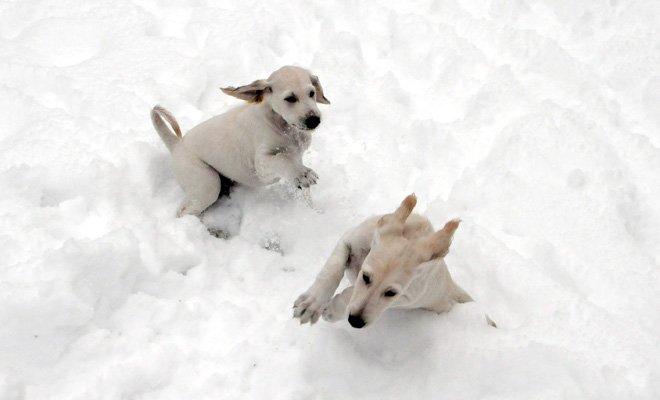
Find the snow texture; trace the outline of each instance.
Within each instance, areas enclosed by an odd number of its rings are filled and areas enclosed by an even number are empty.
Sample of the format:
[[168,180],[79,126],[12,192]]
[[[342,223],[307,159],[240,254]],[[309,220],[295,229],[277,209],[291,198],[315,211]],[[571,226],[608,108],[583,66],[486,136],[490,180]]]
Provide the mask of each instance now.
[[[0,3],[0,253],[0,399],[656,399],[660,397],[660,5],[657,1],[477,0],[439,1],[169,0],[12,0]],[[319,76],[332,106],[321,106],[325,117],[304,160],[321,178],[311,191],[312,207],[279,184],[260,190],[240,189],[209,212],[208,223],[232,228],[235,236],[226,241],[211,236],[196,217],[174,218],[184,194],[173,177],[169,154],[152,127],[148,111],[157,103],[171,110],[185,130],[240,103],[219,91],[219,87],[247,84],[288,63],[308,68]],[[301,326],[290,317],[293,300],[310,285],[342,233],[372,214],[390,212],[412,191],[419,197],[418,211],[438,226],[455,217],[463,220],[446,261],[457,283],[477,300],[441,315],[422,311],[390,311],[370,329],[354,330],[345,322]],[[498,323],[498,330],[484,324],[484,311]]]

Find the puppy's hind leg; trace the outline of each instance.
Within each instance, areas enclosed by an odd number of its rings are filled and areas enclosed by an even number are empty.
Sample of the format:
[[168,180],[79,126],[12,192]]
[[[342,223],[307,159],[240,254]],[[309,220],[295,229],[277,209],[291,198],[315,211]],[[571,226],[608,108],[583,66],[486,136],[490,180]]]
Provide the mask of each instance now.
[[205,210],[217,200],[221,189],[221,182],[220,175],[211,167],[196,157],[187,154],[183,151],[176,149],[173,153],[175,174],[178,181],[182,187],[186,194],[186,198],[177,215],[179,217],[186,215],[192,215],[200,217],[203,211]]
[[[456,295],[456,299],[457,303],[463,303],[472,302],[474,301],[470,295],[464,290],[457,285],[455,285],[457,290]],[[493,327],[497,328],[496,324],[493,320],[492,321],[488,315],[485,315],[486,320],[487,324]]]

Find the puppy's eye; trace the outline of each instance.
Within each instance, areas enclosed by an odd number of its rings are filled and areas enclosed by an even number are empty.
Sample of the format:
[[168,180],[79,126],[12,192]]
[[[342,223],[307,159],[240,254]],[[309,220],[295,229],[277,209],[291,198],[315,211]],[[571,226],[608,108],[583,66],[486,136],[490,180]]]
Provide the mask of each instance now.
[[293,95],[286,97],[285,100],[286,101],[290,103],[295,103],[297,100],[297,98]]
[[392,297],[396,296],[397,292],[392,290],[388,290],[383,293],[383,295],[386,297]]
[[313,98],[315,94],[315,93],[314,91],[310,91],[309,96],[311,98]]
[[364,275],[363,273],[363,279],[366,285],[367,283],[367,286],[370,282],[370,277],[368,275]]

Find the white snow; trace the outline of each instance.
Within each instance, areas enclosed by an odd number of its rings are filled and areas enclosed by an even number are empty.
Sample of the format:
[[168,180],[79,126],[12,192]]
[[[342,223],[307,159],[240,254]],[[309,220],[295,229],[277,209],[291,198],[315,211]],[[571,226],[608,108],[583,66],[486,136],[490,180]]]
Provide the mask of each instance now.
[[[653,1],[481,0],[441,1],[155,0],[20,0],[0,2],[0,254],[0,399],[585,399],[658,399],[660,395],[660,3]],[[184,130],[239,103],[219,91],[220,86],[247,84],[288,63],[306,67],[319,76],[332,106],[321,106],[325,116],[305,160],[322,177],[311,192],[313,208],[278,185],[262,190],[237,189],[231,200],[209,211],[209,222],[230,228],[236,235],[228,241],[215,239],[195,217],[174,218],[184,194],[173,177],[169,155],[149,121],[149,109],[158,102],[174,112]],[[451,218],[463,219],[446,262],[456,281],[478,301],[443,313],[390,311],[370,329],[354,330],[345,322],[302,327],[290,317],[293,301],[312,281],[342,233],[371,214],[390,212],[411,191],[418,195],[420,211],[438,227]],[[500,326],[493,330],[483,322],[484,311]],[[281,252],[262,248],[277,239]]]

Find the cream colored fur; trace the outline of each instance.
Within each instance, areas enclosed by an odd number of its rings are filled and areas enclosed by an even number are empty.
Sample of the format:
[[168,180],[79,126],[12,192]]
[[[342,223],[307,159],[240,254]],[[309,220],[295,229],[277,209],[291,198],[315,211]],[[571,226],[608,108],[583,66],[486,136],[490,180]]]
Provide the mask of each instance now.
[[172,154],[176,178],[186,193],[186,199],[178,212],[179,216],[190,214],[198,216],[217,199],[221,189],[221,175],[239,184],[255,187],[271,184],[283,178],[301,189],[317,183],[318,175],[302,163],[302,155],[311,143],[311,133],[321,121],[321,115],[316,103],[329,104],[318,78],[305,69],[291,66],[286,66],[274,72],[267,80],[258,80],[246,86],[223,88],[223,92],[248,102],[222,114],[214,117],[198,125],[182,136],[175,119],[168,111],[159,106],[153,108],[151,115],[154,126]]
[[[471,297],[452,280],[443,258],[448,253],[453,235],[459,224],[458,220],[449,221],[442,230],[435,232],[426,217],[411,213],[416,203],[416,197],[410,194],[394,213],[370,218],[346,233],[340,240],[332,254],[310,288],[298,297],[294,304],[294,318],[300,318],[301,323],[315,323],[322,316],[326,321],[335,322],[348,317],[349,323],[356,328],[361,328],[375,322],[388,308],[414,309],[419,308],[431,310],[439,313],[449,311],[455,304],[472,301]],[[334,295],[345,273],[352,285],[340,293]],[[495,325],[486,317],[489,324]]]

